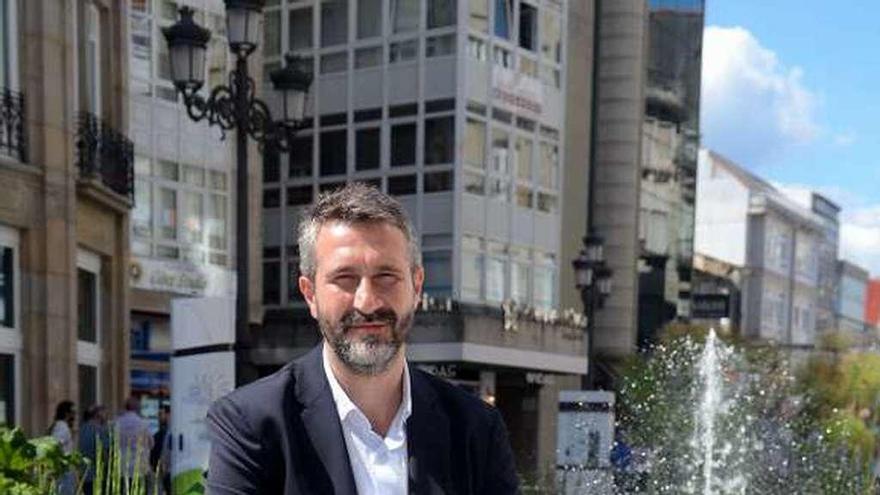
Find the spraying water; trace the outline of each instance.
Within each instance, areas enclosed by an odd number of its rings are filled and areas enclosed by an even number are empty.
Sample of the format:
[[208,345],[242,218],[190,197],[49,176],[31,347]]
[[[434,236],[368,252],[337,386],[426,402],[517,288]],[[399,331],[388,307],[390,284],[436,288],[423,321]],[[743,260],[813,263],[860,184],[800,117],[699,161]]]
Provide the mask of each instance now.
[[709,495],[713,494],[713,485],[715,481],[713,475],[714,461],[713,457],[716,445],[716,422],[720,410],[722,395],[721,369],[717,343],[717,337],[713,328],[710,332],[698,364],[698,376],[702,390],[698,406],[696,410],[696,426],[695,433],[697,437],[696,443],[702,453],[703,495]]

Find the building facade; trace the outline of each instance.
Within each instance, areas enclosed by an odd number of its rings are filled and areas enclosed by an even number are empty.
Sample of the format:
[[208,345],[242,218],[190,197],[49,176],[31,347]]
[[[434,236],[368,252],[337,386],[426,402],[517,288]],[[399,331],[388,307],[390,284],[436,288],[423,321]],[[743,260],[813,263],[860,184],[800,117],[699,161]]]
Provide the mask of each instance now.
[[837,265],[838,289],[838,298],[836,302],[836,311],[837,331],[844,333],[853,337],[861,344],[868,344],[873,336],[869,334],[865,316],[865,309],[867,301],[869,282],[869,273],[865,269],[845,260],[838,260]]
[[822,225],[822,239],[817,248],[819,261],[818,279],[819,297],[817,301],[816,311],[817,329],[821,334],[836,331],[836,312],[838,297],[838,284],[839,280],[837,265],[839,248],[840,226],[839,221],[840,207],[825,196],[812,191],[781,188],[783,192],[800,205],[809,209],[816,214]]
[[0,88],[3,108],[0,114],[0,265],[0,422],[20,426],[29,434],[45,433],[58,402],[71,399],[79,410],[101,402],[113,410],[120,406],[127,392],[129,218],[134,199],[132,142],[125,136],[128,123],[125,2],[121,0],[31,1],[0,1]]
[[730,264],[741,270],[741,336],[754,340],[773,342],[792,348],[809,349],[816,344],[816,307],[818,296],[818,246],[822,239],[822,224],[815,214],[790,200],[768,183],[714,152],[701,149],[699,160],[695,241],[696,252]]
[[623,0],[597,2],[599,57],[594,68],[598,87],[596,107],[595,198],[590,201],[595,211],[595,229],[604,238],[615,287],[603,310],[597,315],[596,351],[611,362],[651,343],[660,329],[672,319],[689,317],[690,308],[696,163],[699,144],[699,98],[704,1]]
[[[229,140],[223,140],[219,130],[191,120],[172,83],[168,46],[161,30],[179,20],[178,8],[185,3],[166,0],[132,0],[128,14],[130,29],[128,47],[130,126],[135,152],[136,206],[132,213],[130,282],[132,287],[130,323],[131,339],[131,393],[142,397],[145,415],[153,420],[159,403],[168,400],[170,391],[171,303],[173,298],[210,296],[235,298],[235,239],[237,229],[234,223],[235,171]],[[211,31],[203,95],[219,84],[226,84],[231,59],[225,34],[225,7],[221,0],[196,0],[184,2],[195,10],[195,20]],[[250,164],[254,181],[258,181],[260,158],[252,147]],[[251,266],[258,268],[258,240],[253,241]],[[257,225],[259,207],[253,205],[251,225]],[[258,323],[260,314],[254,310],[253,320]]]
[[880,279],[869,279],[867,291],[865,314],[865,320],[869,327],[869,332],[873,332],[874,337],[880,337]]
[[[280,66],[283,54],[292,53],[311,59],[313,75],[307,128],[300,133],[290,154],[264,156],[263,193],[263,298],[266,308],[264,324],[251,355],[261,372],[268,373],[312,347],[320,338],[297,288],[299,256],[295,230],[302,211],[321,193],[355,180],[373,184],[402,201],[420,234],[426,274],[426,298],[417,317],[408,348],[408,358],[495,403],[505,416],[522,470],[547,469],[555,460],[557,390],[577,387],[586,365],[582,318],[562,305],[561,299],[579,305],[568,270],[585,231],[586,154],[570,161],[564,151],[571,138],[583,152],[589,137],[584,115],[566,113],[568,77],[589,82],[589,59],[573,61],[577,73],[569,74],[569,61],[583,56],[589,44],[569,53],[570,39],[591,41],[592,9],[577,2],[505,0],[333,0],[271,3],[265,7],[264,58],[265,72]],[[575,96],[588,101],[588,87],[577,86]],[[569,201],[578,210],[565,212]]]

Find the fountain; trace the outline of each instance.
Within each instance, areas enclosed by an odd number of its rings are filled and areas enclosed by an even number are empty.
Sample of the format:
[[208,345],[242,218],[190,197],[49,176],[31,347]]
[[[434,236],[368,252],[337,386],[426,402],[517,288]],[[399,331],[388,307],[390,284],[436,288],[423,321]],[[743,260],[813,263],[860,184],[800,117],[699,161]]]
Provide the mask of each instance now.
[[802,412],[808,399],[797,395],[794,378],[780,352],[769,349],[746,352],[723,342],[710,330],[703,343],[690,338],[680,338],[656,347],[648,358],[626,375],[617,397],[622,407],[618,425],[636,460],[615,472],[618,493],[683,494],[704,495],[824,493],[856,494],[868,492],[865,465],[854,461],[847,452],[827,439],[824,431],[811,424]]

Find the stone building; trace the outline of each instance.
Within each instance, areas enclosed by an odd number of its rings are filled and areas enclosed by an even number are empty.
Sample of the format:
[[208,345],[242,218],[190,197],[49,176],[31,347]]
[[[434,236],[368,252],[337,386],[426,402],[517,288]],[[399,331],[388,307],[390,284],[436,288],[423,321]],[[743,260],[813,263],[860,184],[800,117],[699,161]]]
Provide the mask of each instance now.
[[127,393],[129,212],[133,204],[133,148],[124,131],[127,127],[125,5],[123,0],[9,0],[0,2],[0,105],[0,337],[0,421],[21,426],[30,434],[45,432],[59,400],[75,400],[78,410],[97,402],[116,408]]

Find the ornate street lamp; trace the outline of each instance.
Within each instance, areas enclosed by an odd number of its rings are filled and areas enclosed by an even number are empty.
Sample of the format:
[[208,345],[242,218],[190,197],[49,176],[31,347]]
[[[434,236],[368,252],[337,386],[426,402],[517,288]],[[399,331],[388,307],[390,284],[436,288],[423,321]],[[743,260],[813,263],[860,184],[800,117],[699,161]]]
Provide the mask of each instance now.
[[236,354],[237,380],[243,378],[242,367],[250,340],[248,331],[249,273],[248,163],[247,142],[248,135],[262,146],[290,153],[296,132],[305,127],[305,104],[312,77],[300,58],[287,56],[285,66],[272,72],[270,78],[275,91],[280,92],[283,114],[279,120],[273,119],[267,104],[255,96],[256,85],[248,72],[247,57],[258,48],[263,0],[226,0],[227,30],[230,51],[235,55],[235,68],[230,72],[228,83],[210,89],[207,98],[199,92],[204,83],[206,55],[210,32],[193,21],[193,9],[184,6],[179,10],[180,18],[176,24],[162,29],[168,44],[174,85],[181,94],[189,116],[194,121],[206,120],[209,125],[219,127],[223,133],[234,129],[236,133],[236,189],[237,193],[236,220],[237,229],[236,248],[237,288],[236,297]]
[[611,292],[613,271],[607,266],[604,257],[604,243],[602,238],[591,229],[587,236],[583,238],[584,247],[572,262],[575,273],[576,288],[580,291],[583,306],[588,318],[587,325],[588,369],[583,382],[583,388],[589,390],[593,389],[595,385],[595,372],[594,364],[595,358],[594,345],[595,319],[597,310],[603,307],[605,301]]

